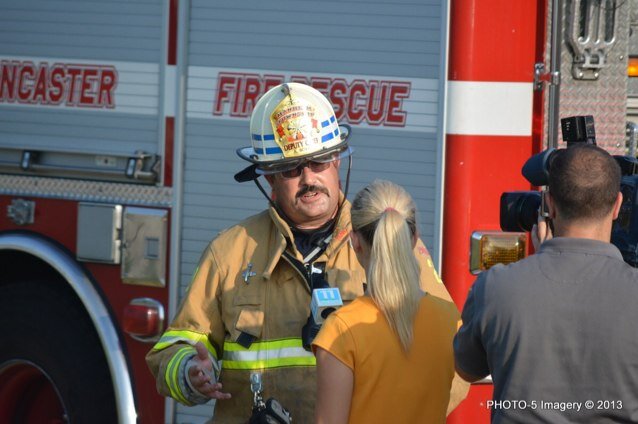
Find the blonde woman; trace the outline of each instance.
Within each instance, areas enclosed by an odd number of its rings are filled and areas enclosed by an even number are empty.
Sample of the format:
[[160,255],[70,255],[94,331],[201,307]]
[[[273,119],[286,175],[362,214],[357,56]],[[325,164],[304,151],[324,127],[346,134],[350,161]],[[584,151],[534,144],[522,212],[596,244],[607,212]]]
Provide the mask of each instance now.
[[406,191],[398,185],[384,181],[375,181],[357,194],[352,206],[352,226],[351,241],[359,261],[366,270],[367,284],[366,295],[339,309],[330,315],[313,343],[318,369],[318,394],[315,417],[317,423],[444,423],[454,371],[452,341],[457,328],[459,313],[454,304],[422,292],[419,283],[419,266],[413,252],[418,236],[416,226],[414,202]]

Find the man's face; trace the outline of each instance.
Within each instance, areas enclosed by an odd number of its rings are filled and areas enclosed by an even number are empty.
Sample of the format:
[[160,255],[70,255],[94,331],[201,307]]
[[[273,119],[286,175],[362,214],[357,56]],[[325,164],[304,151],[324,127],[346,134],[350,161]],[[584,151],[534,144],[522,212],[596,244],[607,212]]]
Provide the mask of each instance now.
[[313,171],[310,166],[305,166],[299,176],[286,179],[281,173],[267,176],[266,177],[272,188],[274,200],[290,220],[300,229],[309,229],[318,228],[335,216],[339,199],[339,159],[329,163],[326,169],[321,171]]

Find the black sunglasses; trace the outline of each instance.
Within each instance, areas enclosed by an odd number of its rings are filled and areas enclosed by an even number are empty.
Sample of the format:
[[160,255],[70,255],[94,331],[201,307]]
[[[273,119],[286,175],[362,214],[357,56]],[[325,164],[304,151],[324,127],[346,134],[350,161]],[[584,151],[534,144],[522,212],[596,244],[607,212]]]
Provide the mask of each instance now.
[[295,178],[300,176],[304,168],[307,167],[311,169],[315,173],[323,172],[329,168],[331,164],[335,160],[331,160],[333,161],[328,162],[306,161],[296,167],[295,168],[279,172],[282,177],[286,179],[290,179]]
[[306,166],[316,173],[322,172],[328,169],[331,163],[341,158],[339,152],[332,152],[328,154],[320,156],[316,156],[311,159],[300,159],[262,168],[259,171],[260,174],[265,175],[281,174],[283,178],[290,179],[299,177]]

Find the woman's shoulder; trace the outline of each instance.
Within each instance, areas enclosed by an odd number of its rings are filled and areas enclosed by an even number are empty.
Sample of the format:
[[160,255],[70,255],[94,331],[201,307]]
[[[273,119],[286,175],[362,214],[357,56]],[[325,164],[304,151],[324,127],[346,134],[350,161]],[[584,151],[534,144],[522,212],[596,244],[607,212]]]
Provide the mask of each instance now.
[[365,296],[360,296],[356,298],[347,304],[343,306],[335,311],[341,314],[355,312],[362,310],[376,309],[376,305],[371,297],[364,295]]
[[344,321],[348,322],[355,321],[360,321],[367,317],[375,317],[379,311],[373,300],[368,296],[362,296],[355,299],[349,303],[337,309],[333,314],[335,315]]
[[421,306],[430,309],[432,309],[438,312],[449,316],[456,319],[460,318],[460,314],[458,309],[455,304],[455,303],[426,293],[421,300]]

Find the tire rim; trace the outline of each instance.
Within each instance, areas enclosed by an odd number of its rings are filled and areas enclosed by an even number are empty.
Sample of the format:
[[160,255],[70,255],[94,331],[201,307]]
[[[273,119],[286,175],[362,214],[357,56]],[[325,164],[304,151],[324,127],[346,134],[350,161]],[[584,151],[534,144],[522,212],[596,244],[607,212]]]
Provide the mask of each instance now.
[[51,424],[58,424],[69,423],[68,414],[58,390],[49,374],[31,361],[23,360],[11,360],[0,365],[0,422],[18,422],[28,424],[42,423]]

